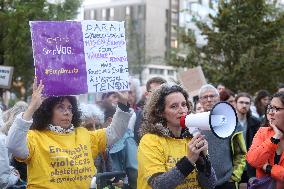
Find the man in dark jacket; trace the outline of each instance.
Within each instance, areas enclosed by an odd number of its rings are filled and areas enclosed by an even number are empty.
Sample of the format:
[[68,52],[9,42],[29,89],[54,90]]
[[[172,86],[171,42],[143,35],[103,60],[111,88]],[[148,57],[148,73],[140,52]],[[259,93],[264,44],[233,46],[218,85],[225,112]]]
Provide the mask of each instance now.
[[[149,79],[146,84],[146,88],[147,92],[146,93],[146,101],[151,96],[153,91],[160,87],[161,84],[167,83],[167,81],[161,77],[154,77],[150,79]],[[136,111],[136,120],[134,128],[134,138],[137,144],[138,146],[140,141],[139,131],[141,124],[143,116],[143,109],[142,111],[141,109]]]
[[[251,100],[251,96],[247,93],[242,92],[242,93],[237,94],[236,99],[235,97],[236,105],[236,110],[238,118],[239,124],[240,124],[243,131],[244,138],[246,143],[247,149],[249,149],[252,143],[253,138],[259,128],[261,124],[260,120],[252,115],[250,111]],[[246,168],[242,176],[242,182],[247,182],[249,178],[257,176],[256,175],[255,169],[248,164],[247,164]]]

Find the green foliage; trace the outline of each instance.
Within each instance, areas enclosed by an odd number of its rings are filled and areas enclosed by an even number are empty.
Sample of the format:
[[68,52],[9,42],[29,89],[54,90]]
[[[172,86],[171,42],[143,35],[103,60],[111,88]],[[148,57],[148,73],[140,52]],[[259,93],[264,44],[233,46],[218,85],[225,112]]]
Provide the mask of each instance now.
[[[197,47],[196,49],[196,41],[194,35],[194,34],[191,30],[187,30],[184,28],[177,28],[179,34],[178,37],[178,43],[183,43],[183,47],[180,49],[184,49],[182,53],[179,48],[175,49],[176,48],[171,49],[170,58],[170,60],[169,61],[172,66],[181,67],[187,67],[188,65],[193,66],[197,66],[200,61],[200,56],[199,58],[200,51]],[[178,54],[183,54],[186,53],[186,58],[176,58],[180,55]]]
[[274,92],[278,83],[284,81],[284,28],[284,15],[283,11],[276,9],[274,4],[269,4],[264,0],[233,0],[229,1],[220,1],[217,15],[214,17],[210,16],[212,22],[212,26],[199,22],[198,27],[202,30],[202,34],[206,36],[208,41],[207,45],[199,49],[195,46],[191,46],[197,53],[198,63],[187,60],[185,61],[189,67],[201,65],[209,82],[214,83],[223,83],[229,88],[235,91],[246,91],[253,94],[260,89],[266,89]]
[[[14,72],[13,76],[14,80],[21,80],[24,84],[25,90],[30,89],[34,75],[33,58],[32,53],[31,36],[30,32],[29,21],[38,20],[62,20],[73,19],[77,14],[78,9],[81,4],[81,0],[66,0],[62,3],[54,4],[49,3],[45,0],[0,0],[0,65],[14,66]],[[14,90],[19,93],[15,87],[11,89]]]
[[130,75],[137,75],[139,76],[139,80],[142,81],[142,77],[143,65],[144,64],[146,63],[145,58],[145,44],[143,43],[145,39],[140,30],[139,25],[137,20],[135,20],[129,16],[127,16],[125,20],[126,20],[126,33],[127,49],[128,67]]

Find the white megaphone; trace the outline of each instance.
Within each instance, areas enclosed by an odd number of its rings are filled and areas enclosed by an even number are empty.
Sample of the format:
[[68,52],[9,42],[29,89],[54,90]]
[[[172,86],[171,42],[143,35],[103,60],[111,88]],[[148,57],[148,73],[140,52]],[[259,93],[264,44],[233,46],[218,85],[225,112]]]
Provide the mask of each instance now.
[[238,122],[237,117],[235,110],[232,105],[226,102],[220,102],[216,104],[215,104],[211,111],[193,114],[191,114],[184,116],[180,119],[180,123],[181,127],[185,127],[189,128],[190,132],[194,135],[201,130],[211,130],[214,134],[216,136],[219,138],[223,139],[227,138],[231,136],[235,130]]

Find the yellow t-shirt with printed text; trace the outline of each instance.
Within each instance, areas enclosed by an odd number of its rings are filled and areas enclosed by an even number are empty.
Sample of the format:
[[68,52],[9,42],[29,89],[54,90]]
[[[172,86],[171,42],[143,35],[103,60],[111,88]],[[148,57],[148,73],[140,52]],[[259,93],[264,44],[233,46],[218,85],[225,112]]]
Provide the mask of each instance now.
[[84,128],[81,127],[75,128],[74,132],[67,134],[61,134],[46,130],[44,131],[30,130],[27,136],[27,140],[29,152],[29,156],[23,161],[27,164],[28,173],[27,174],[28,182],[27,189],[89,189],[92,177],[93,177],[96,171],[94,164],[94,158],[101,152],[105,151],[106,147],[106,132],[104,128],[96,131],[89,131]]
[[[166,172],[173,168],[179,160],[187,154],[187,145],[190,139],[179,139],[162,137],[152,134],[145,134],[142,138],[139,144],[137,157],[138,159],[138,173],[137,188],[142,189],[151,189],[151,187],[148,183],[149,178],[156,173],[161,173]],[[186,177],[185,182],[181,184],[176,187],[178,189],[201,189],[198,183],[197,178],[197,173],[195,170]],[[167,188],[167,186],[164,187]]]

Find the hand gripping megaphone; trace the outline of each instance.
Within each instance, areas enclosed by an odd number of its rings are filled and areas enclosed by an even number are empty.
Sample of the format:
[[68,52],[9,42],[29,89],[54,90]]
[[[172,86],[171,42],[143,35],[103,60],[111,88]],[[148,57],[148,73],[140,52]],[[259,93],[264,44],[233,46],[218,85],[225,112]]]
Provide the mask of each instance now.
[[193,114],[191,114],[181,117],[180,122],[181,127],[187,127],[194,136],[195,132],[199,130],[197,129],[204,130],[211,130],[214,134],[216,136],[219,138],[223,139],[227,138],[231,136],[235,130],[238,122],[237,117],[235,110],[232,105],[226,102],[220,102],[216,104],[215,104],[211,111]]
[[114,171],[112,172],[108,172],[98,173],[92,178],[91,183],[90,189],[102,189],[107,187],[108,188],[115,188],[112,185],[112,183],[115,183],[122,179],[126,176],[126,173],[121,171]]

